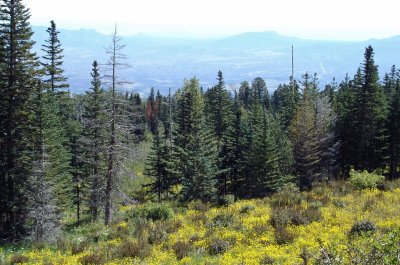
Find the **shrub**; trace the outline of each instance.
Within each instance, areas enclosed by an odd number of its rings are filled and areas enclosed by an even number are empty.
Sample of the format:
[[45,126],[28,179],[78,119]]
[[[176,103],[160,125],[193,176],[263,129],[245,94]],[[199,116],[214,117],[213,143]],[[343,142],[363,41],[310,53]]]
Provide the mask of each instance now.
[[275,240],[277,244],[282,245],[288,244],[293,242],[295,237],[293,233],[289,232],[285,226],[279,226],[275,228],[275,232],[274,234]]
[[174,251],[178,260],[180,260],[187,256],[190,252],[191,252],[192,248],[191,244],[188,242],[182,241],[178,241],[172,245],[172,248]]
[[161,220],[166,220],[172,218],[174,214],[173,210],[169,207],[164,205],[157,205],[153,207],[150,207],[147,211],[146,215],[147,219],[150,219],[154,221]]
[[350,236],[366,234],[371,234],[375,232],[376,231],[376,227],[374,223],[368,220],[361,220],[363,221],[358,221],[355,223],[353,225],[349,233]]
[[234,216],[231,214],[226,213],[222,213],[217,215],[213,218],[211,223],[207,224],[208,227],[228,227],[233,225],[234,221]]
[[194,210],[202,212],[206,212],[210,210],[210,209],[209,205],[202,202],[203,201],[195,200],[197,201],[193,201],[188,204],[188,208]]
[[305,209],[297,207],[291,208],[277,208],[273,209],[271,215],[270,220],[270,224],[276,228],[280,226],[286,226],[290,224],[295,225],[306,225],[312,223],[310,222],[319,221],[322,217],[321,211],[317,208],[312,208],[310,207]]
[[373,189],[383,184],[385,177],[374,173],[370,173],[366,171],[359,172],[352,169],[350,172],[350,177],[349,181],[355,188],[359,190],[366,189]]
[[271,206],[276,207],[290,207],[295,206],[300,204],[303,198],[302,195],[297,187],[293,185],[288,185],[282,190],[273,196],[271,202]]
[[79,262],[83,265],[92,265],[105,264],[105,262],[104,260],[99,254],[95,253],[89,253],[91,254],[87,254],[79,258]]
[[256,207],[253,205],[244,205],[240,210],[239,212],[242,214],[246,214],[254,210],[255,210]]
[[140,207],[135,207],[128,215],[129,218],[137,219],[144,218],[148,220],[156,221],[161,220],[167,220],[173,217],[174,216],[174,212],[171,207],[165,204],[147,204]]
[[216,255],[221,254],[225,252],[229,249],[230,245],[230,243],[229,242],[218,238],[211,241],[208,247],[208,251],[210,255]]
[[234,195],[230,194],[226,195],[225,195],[219,198],[218,203],[219,205],[223,206],[227,206],[232,204],[235,202],[235,198]]
[[76,240],[74,240],[70,242],[70,244],[71,254],[74,255],[84,252],[89,246],[90,245],[88,241],[85,239],[79,239],[79,238]]
[[155,224],[150,226],[148,238],[148,242],[151,244],[157,244],[162,242],[166,239],[168,234],[165,225],[161,223],[157,223]]
[[13,255],[10,259],[10,264],[21,264],[29,262],[29,258],[27,256],[19,254],[17,254]]
[[143,259],[144,258],[149,256],[151,252],[151,248],[149,244],[145,241],[143,240],[135,241],[129,240],[125,240],[121,242],[121,244],[115,249],[114,256],[117,258],[129,258],[138,257]]

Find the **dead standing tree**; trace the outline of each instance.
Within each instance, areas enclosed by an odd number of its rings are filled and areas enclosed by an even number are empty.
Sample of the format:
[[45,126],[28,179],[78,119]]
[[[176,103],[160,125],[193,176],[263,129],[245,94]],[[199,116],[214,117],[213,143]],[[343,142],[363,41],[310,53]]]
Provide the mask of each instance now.
[[126,158],[131,157],[131,144],[129,140],[134,124],[130,124],[128,117],[130,109],[130,105],[123,95],[123,91],[129,83],[120,76],[122,70],[129,68],[129,65],[126,63],[127,57],[122,51],[126,45],[121,45],[121,39],[118,34],[116,25],[113,33],[111,45],[106,51],[110,57],[106,65],[106,74],[104,77],[105,83],[109,85],[109,95],[110,99],[109,106],[109,140],[107,164],[107,168],[104,193],[105,219],[105,224],[108,225],[112,218],[112,200],[113,194],[122,194],[118,188],[117,177]]

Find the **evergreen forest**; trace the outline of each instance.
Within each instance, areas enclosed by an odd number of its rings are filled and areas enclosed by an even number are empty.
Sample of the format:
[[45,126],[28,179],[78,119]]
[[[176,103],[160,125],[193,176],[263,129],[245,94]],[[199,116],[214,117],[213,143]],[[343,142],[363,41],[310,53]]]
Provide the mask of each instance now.
[[399,179],[400,149],[400,70],[394,65],[389,73],[380,73],[371,45],[359,51],[360,64],[342,80],[334,80],[324,87],[319,84],[317,73],[305,72],[299,80],[290,75],[287,82],[271,90],[261,76],[235,85],[226,84],[222,71],[215,73],[215,86],[203,88],[196,77],[188,77],[179,88],[173,88],[164,96],[153,87],[147,96],[125,89],[133,80],[125,80],[120,73],[129,66],[129,59],[124,54],[124,41],[119,35],[116,26],[106,50],[109,60],[105,62],[94,61],[86,67],[91,70],[91,85],[84,94],[72,94],[63,67],[63,49],[56,23],[52,20],[47,28],[48,38],[41,46],[41,53],[34,53],[29,9],[19,0],[0,0],[0,264],[400,264],[400,183]]

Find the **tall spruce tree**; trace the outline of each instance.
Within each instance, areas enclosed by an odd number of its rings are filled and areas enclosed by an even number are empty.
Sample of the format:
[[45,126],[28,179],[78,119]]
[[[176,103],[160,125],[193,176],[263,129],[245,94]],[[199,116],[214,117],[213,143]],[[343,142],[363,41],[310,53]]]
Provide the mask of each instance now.
[[44,131],[45,129],[44,142],[49,156],[45,174],[47,179],[52,187],[59,213],[60,212],[71,206],[73,202],[73,196],[74,190],[72,187],[73,180],[71,163],[72,159],[71,147],[72,125],[71,117],[73,103],[64,89],[69,87],[67,80],[63,75],[63,68],[62,70],[63,58],[61,44],[58,38],[58,33],[55,22],[51,20],[51,25],[47,30],[49,37],[45,45],[42,45],[44,53],[41,64],[43,68],[42,79],[42,83],[44,90],[44,100],[46,107],[44,111]]
[[375,64],[373,48],[369,45],[365,51],[359,83],[355,83],[356,87],[354,104],[353,108],[351,129],[353,129],[352,135],[354,147],[353,156],[354,160],[353,165],[356,169],[363,170],[374,170],[383,168],[385,164],[387,152],[387,133],[385,129],[388,111],[388,105],[382,88],[379,83],[378,66]]
[[34,44],[31,38],[33,34],[29,24],[30,13],[21,0],[2,0],[0,4],[0,126],[0,214],[0,241],[11,241],[21,239],[25,232],[25,224],[27,216],[27,203],[25,189],[31,169],[32,158],[28,148],[27,138],[31,132],[28,127],[30,110],[27,103],[35,88],[37,75],[38,62],[36,54],[31,51]]
[[177,173],[181,177],[182,191],[182,195],[183,199],[188,200],[198,199],[204,201],[211,201],[215,199],[217,191],[215,187],[216,181],[216,176],[218,172],[216,165],[217,152],[214,138],[207,127],[204,116],[204,100],[200,90],[199,80],[193,78],[185,82],[183,89],[179,92],[177,106],[176,115],[175,136],[174,140],[178,162],[176,166]]
[[159,203],[164,198],[168,198],[171,191],[172,185],[176,184],[174,176],[173,166],[172,159],[172,149],[168,145],[165,138],[161,136],[158,130],[154,136],[153,143],[150,153],[147,158],[145,175],[152,179],[151,183],[144,186],[149,188],[149,193],[156,195]]
[[69,85],[67,82],[67,78],[62,75],[64,71],[62,67],[63,63],[63,50],[60,41],[58,37],[59,31],[57,30],[55,22],[52,19],[50,27],[46,30],[49,35],[49,39],[45,41],[47,43],[42,46],[42,50],[46,54],[43,56],[43,60],[42,64],[45,78],[43,82],[46,88],[52,92],[59,92],[69,87]]
[[399,177],[398,169],[400,161],[400,74],[397,70],[396,82],[394,91],[391,92],[392,97],[391,99],[387,126],[389,135],[389,143],[390,165],[390,175],[391,179],[395,179]]
[[93,222],[97,221],[102,195],[102,191],[104,187],[103,182],[105,171],[105,162],[104,155],[106,151],[106,136],[107,118],[105,108],[107,105],[105,93],[101,86],[99,67],[97,61],[94,61],[91,76],[92,78],[90,91],[86,92],[87,98],[84,106],[83,123],[84,128],[83,132],[83,136],[81,141],[84,145],[86,150],[84,162],[88,168],[90,191],[90,197],[89,206],[91,218]]
[[352,142],[355,140],[352,136],[353,130],[351,126],[352,122],[352,117],[355,98],[355,93],[357,84],[361,82],[361,71],[362,70],[358,69],[358,73],[355,77],[354,80],[350,80],[348,74],[343,81],[339,84],[339,88],[336,97],[334,108],[335,112],[337,116],[337,121],[335,127],[335,134],[337,138],[339,146],[338,145],[339,150],[338,157],[339,177],[343,178],[347,177],[350,171],[352,164],[353,153],[353,149],[356,144]]
[[312,188],[313,183],[320,175],[319,165],[320,161],[320,147],[318,139],[318,134],[316,126],[316,112],[314,103],[312,99],[314,91],[311,91],[311,98],[309,94],[309,87],[308,78],[305,74],[303,84],[304,88],[302,97],[297,108],[293,119],[288,131],[293,146],[294,166],[295,173],[298,178],[298,183],[301,190],[308,190]]

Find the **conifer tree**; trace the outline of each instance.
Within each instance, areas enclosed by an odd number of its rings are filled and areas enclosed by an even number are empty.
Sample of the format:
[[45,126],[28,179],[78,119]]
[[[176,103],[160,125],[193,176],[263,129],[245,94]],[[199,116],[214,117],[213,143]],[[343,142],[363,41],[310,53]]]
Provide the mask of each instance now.
[[389,113],[387,126],[389,134],[389,143],[390,165],[390,175],[391,179],[395,179],[399,177],[398,170],[399,165],[400,161],[400,75],[397,71],[397,78],[395,88],[391,93],[392,97],[389,110]]
[[360,82],[356,88],[355,95],[355,99],[353,108],[351,128],[353,129],[352,135],[354,146],[353,156],[354,160],[353,165],[356,169],[363,170],[375,170],[384,167],[387,151],[387,133],[385,129],[388,111],[387,102],[384,95],[383,90],[379,84],[378,67],[375,65],[373,48],[369,46],[365,49],[364,62],[361,69]]
[[69,87],[69,85],[67,82],[67,78],[63,76],[64,69],[62,69],[63,59],[64,56],[62,55],[63,51],[60,41],[58,37],[59,31],[57,30],[55,22],[52,19],[51,26],[46,30],[49,35],[49,39],[45,41],[47,43],[41,47],[43,47],[42,51],[46,52],[45,53],[42,64],[44,72],[45,79],[43,81],[47,89],[52,92],[60,92]]
[[151,88],[151,91],[149,96],[147,100],[146,111],[146,116],[148,124],[148,128],[154,136],[156,133],[158,128],[159,112],[159,102],[157,98],[156,97],[154,88]]
[[335,128],[335,134],[337,138],[339,146],[338,163],[340,174],[341,175],[337,177],[347,177],[351,167],[353,163],[352,160],[354,149],[355,143],[353,143],[354,137],[352,137],[353,130],[351,126],[352,122],[352,117],[355,98],[355,94],[356,88],[361,81],[361,71],[362,70],[358,69],[357,74],[354,79],[355,80],[351,80],[347,74],[344,80],[340,83],[335,102],[334,109],[337,116],[337,120]]
[[29,24],[30,13],[21,0],[2,0],[0,4],[0,100],[0,214],[0,240],[19,240],[25,233],[25,223],[27,216],[27,203],[25,189],[31,169],[32,156],[28,150],[29,145],[26,140],[31,132],[28,127],[30,110],[27,103],[37,84],[36,80],[37,76],[38,62],[36,55],[31,51],[34,44],[31,38],[33,34]]
[[216,147],[216,142],[207,128],[204,116],[204,102],[202,94],[201,96],[199,81],[195,78],[185,81],[183,89],[179,92],[177,105],[176,118],[175,145],[178,162],[176,166],[176,171],[181,178],[182,188],[182,197],[186,200],[198,199],[204,201],[213,201],[216,197],[216,176],[218,172],[216,165],[217,152]]
[[252,91],[248,82],[246,81],[245,81],[241,83],[239,90],[239,96],[238,94],[240,104],[242,104],[245,109],[249,109],[250,107],[252,95]]
[[144,187],[149,187],[149,192],[156,195],[159,203],[164,198],[168,198],[171,188],[175,183],[172,159],[171,158],[171,154],[172,149],[168,146],[166,141],[164,137],[160,136],[158,130],[154,136],[152,148],[150,153],[147,158],[146,169],[145,175],[152,178],[152,182]]
[[81,140],[85,147],[85,163],[89,169],[90,200],[89,205],[92,221],[96,221],[98,217],[100,203],[102,195],[101,191],[104,187],[103,182],[103,178],[105,174],[105,165],[104,154],[106,150],[106,135],[107,117],[104,110],[106,105],[107,105],[105,93],[101,86],[99,67],[97,61],[94,61],[91,76],[92,78],[90,91],[86,92],[87,100],[84,105],[83,124],[84,128],[83,133],[83,139]]
[[[289,128],[289,134],[293,147],[294,165],[295,173],[298,178],[299,186],[301,190],[308,190],[312,188],[313,182],[315,180],[321,175],[318,167],[320,162],[320,148],[318,138],[318,134],[316,126],[316,114],[314,104],[308,93],[309,84],[308,81],[308,77],[304,74],[304,90],[301,101],[300,101],[295,113],[293,120]],[[313,96],[313,91],[311,91],[311,92]]]

